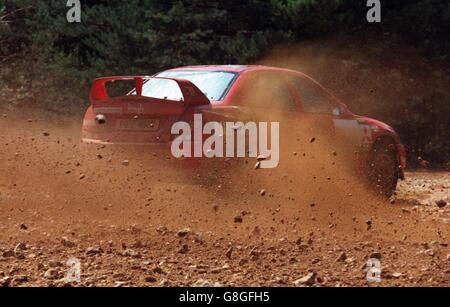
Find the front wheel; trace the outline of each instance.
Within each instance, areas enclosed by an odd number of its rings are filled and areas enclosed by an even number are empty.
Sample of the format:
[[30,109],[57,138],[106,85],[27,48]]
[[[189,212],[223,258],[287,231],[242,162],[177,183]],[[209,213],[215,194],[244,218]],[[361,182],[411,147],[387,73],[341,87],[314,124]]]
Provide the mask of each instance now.
[[399,164],[395,148],[397,147],[393,143],[384,141],[378,141],[374,146],[369,156],[368,169],[368,180],[375,193],[384,197],[389,197],[393,195],[396,189],[399,177]]

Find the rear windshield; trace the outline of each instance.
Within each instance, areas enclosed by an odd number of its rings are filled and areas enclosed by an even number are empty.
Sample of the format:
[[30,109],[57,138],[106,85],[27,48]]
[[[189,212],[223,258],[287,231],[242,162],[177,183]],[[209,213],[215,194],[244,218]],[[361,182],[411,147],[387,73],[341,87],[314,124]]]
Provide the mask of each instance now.
[[[168,71],[158,74],[157,77],[175,78],[188,80],[198,87],[205,95],[209,100],[218,101],[222,100],[226,94],[237,74],[232,72],[216,71],[183,70],[178,70],[176,71]],[[142,95],[152,97],[158,96],[157,92],[161,91],[161,87],[152,82],[146,82],[143,87],[143,91]],[[171,89],[165,89],[165,96],[169,97],[177,95],[180,93],[167,93],[173,90]],[[172,88],[175,91],[180,89]]]

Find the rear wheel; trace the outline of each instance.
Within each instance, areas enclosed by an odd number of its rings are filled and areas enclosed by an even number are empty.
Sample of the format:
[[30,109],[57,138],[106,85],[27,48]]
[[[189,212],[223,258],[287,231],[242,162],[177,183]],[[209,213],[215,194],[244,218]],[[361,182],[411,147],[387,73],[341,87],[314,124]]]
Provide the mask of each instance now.
[[369,156],[368,175],[368,180],[370,185],[377,194],[385,197],[389,197],[393,195],[396,189],[399,177],[399,164],[395,148],[395,144],[389,141],[382,141],[384,140],[376,142]]

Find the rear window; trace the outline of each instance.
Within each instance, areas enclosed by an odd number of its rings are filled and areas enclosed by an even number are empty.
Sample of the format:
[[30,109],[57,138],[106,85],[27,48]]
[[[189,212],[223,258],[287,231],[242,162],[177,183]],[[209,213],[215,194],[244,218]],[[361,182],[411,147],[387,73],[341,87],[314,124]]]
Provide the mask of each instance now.
[[[175,81],[171,80],[159,79],[150,79],[143,84],[142,92],[142,96],[175,101],[183,101],[183,95],[178,85]],[[135,94],[135,92],[132,93]]]
[[[222,100],[231,86],[237,74],[232,72],[216,71],[183,70],[178,70],[176,71],[168,71],[160,73],[156,77],[184,79],[188,80],[199,88],[209,100],[218,101]],[[151,82],[147,82],[143,88],[143,95],[154,97],[157,91],[161,90],[160,86],[157,88],[155,84]],[[167,89],[165,92],[166,96],[172,96],[171,89]],[[172,93],[176,95],[179,93]]]

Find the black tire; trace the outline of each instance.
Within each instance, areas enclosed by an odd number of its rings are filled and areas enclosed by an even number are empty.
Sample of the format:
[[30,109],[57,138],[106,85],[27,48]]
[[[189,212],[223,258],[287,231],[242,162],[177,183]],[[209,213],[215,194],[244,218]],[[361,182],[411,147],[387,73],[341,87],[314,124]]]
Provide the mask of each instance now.
[[381,140],[375,143],[369,155],[368,172],[368,180],[371,187],[377,195],[388,198],[392,196],[396,190],[399,177],[399,162],[397,156],[396,145],[389,141]]

